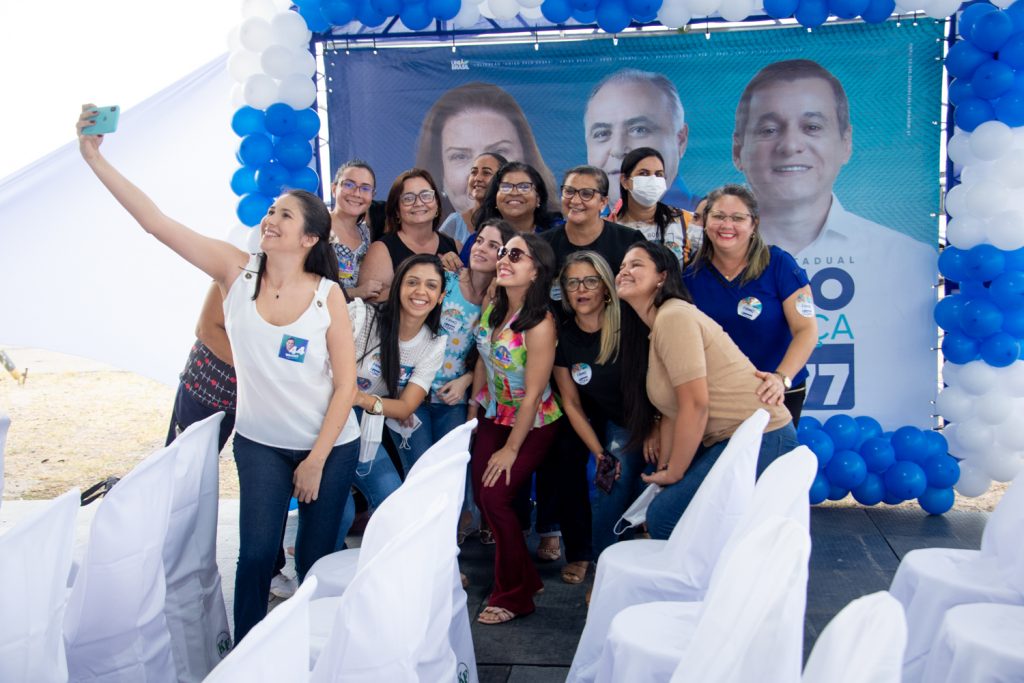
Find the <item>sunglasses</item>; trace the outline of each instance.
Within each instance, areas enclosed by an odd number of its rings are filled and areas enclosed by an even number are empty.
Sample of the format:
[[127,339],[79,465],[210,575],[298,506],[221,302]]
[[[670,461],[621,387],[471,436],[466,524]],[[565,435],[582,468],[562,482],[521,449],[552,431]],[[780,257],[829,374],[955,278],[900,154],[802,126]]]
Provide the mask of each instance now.
[[418,198],[423,204],[432,204],[435,199],[435,192],[432,190],[424,190],[417,193],[410,192],[400,195],[400,201],[402,205],[409,206],[413,206]]
[[507,257],[511,263],[516,264],[524,257],[532,259],[533,257],[524,250],[517,247],[510,248],[502,246],[498,251],[497,254],[499,260]]

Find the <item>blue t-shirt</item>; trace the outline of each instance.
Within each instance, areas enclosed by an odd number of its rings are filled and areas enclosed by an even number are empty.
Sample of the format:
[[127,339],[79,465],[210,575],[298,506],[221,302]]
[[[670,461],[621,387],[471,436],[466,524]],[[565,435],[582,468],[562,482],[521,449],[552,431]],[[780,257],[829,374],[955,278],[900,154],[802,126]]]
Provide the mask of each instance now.
[[[684,273],[683,279],[692,296],[697,307],[721,326],[758,370],[773,372],[782,360],[793,338],[781,304],[792,294],[810,283],[806,273],[789,253],[775,246],[770,246],[770,263],[759,278],[741,286],[739,277],[730,283],[711,263],[702,263],[698,269],[691,265]],[[792,380],[794,386],[804,383],[809,373],[802,367]]]

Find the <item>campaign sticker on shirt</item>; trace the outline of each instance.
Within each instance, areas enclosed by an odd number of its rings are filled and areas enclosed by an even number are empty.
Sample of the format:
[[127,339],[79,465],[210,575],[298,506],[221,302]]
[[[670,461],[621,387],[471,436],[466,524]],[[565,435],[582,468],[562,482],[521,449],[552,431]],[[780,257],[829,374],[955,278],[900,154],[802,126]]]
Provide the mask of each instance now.
[[749,320],[754,320],[762,313],[762,303],[755,297],[747,297],[740,301],[737,308],[737,314]]
[[443,311],[440,326],[450,335],[452,335],[459,330],[461,326],[457,309],[451,308]]
[[550,298],[555,301],[561,301],[563,297],[561,288],[559,284],[553,284],[550,290]]
[[498,345],[494,348],[493,357],[498,364],[504,368],[508,368],[512,362],[511,351],[504,345]]
[[812,295],[805,293],[800,293],[797,297],[795,304],[796,309],[799,315],[806,318],[811,318],[815,316],[815,313]]
[[357,384],[358,388],[362,391],[368,391],[372,384],[371,380],[361,377],[357,377]]
[[282,336],[281,346],[278,354],[280,358],[291,361],[300,363],[304,362],[308,345],[308,340],[286,334]]
[[413,373],[414,367],[406,365],[400,365],[400,371],[398,384],[400,388],[404,388],[411,378]]
[[375,377],[380,377],[382,373],[382,368],[380,360],[380,353],[374,353],[371,357],[371,363],[369,369],[370,374]]
[[592,380],[592,370],[587,363],[576,363],[571,366],[571,375],[575,383],[579,385],[586,385]]
[[356,261],[353,254],[349,253],[338,257],[339,267],[339,279],[350,279],[354,276]]

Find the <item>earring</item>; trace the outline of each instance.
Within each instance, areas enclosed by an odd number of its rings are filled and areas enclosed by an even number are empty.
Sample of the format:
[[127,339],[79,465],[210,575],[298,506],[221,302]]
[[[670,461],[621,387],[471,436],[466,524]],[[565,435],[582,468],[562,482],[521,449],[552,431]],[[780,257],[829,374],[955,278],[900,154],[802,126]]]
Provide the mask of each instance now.
[[612,300],[609,294],[606,294],[603,302],[606,304],[612,303],[611,302]]

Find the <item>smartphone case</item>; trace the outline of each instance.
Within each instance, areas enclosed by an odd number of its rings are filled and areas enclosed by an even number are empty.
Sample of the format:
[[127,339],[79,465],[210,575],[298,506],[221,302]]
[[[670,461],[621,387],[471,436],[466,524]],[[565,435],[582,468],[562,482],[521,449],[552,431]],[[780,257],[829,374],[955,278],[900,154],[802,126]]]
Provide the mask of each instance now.
[[83,134],[92,135],[99,135],[111,133],[116,131],[119,118],[119,106],[115,105],[111,106],[97,107],[98,113],[93,124],[82,129]]

